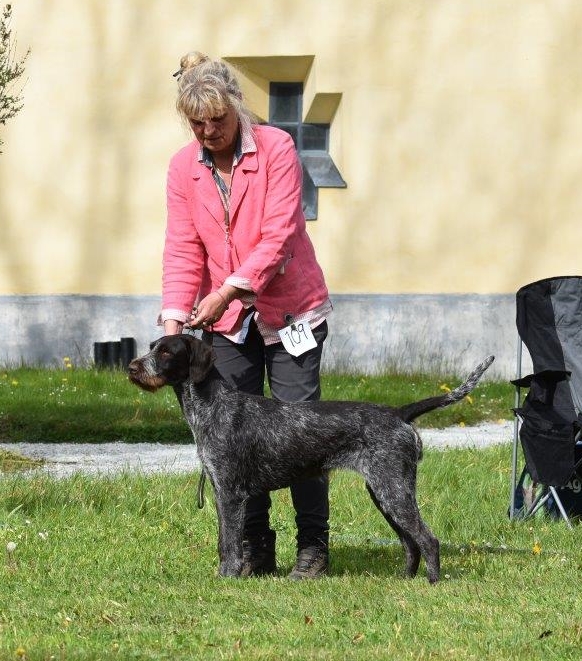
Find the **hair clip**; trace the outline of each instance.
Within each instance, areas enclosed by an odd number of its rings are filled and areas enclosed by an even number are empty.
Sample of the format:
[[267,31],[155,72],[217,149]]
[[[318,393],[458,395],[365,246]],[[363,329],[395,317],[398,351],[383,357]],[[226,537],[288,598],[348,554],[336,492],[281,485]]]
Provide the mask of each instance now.
[[173,74],[172,75],[173,77],[178,78],[182,75],[184,70],[181,67],[181,69],[177,71]]

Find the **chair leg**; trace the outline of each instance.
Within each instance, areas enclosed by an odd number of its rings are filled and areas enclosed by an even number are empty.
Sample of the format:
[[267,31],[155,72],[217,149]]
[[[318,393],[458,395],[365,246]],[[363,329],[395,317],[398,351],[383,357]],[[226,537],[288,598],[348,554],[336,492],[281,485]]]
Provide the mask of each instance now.
[[562,517],[566,523],[569,529],[573,530],[573,527],[566,512],[556,491],[555,487],[551,486],[549,489],[554,498],[559,510]]
[[541,494],[535,499],[530,508],[525,515],[524,518],[534,516],[537,511],[545,504],[550,497],[553,497],[560,512],[561,516],[569,529],[573,531],[573,527],[560,499],[555,487],[551,486],[545,494]]
[[[520,422],[519,417],[515,413],[514,426],[514,432],[512,456],[510,495],[509,518],[512,521],[515,517],[515,491],[517,483],[517,474],[518,452],[519,434]],[[517,350],[516,361],[517,365],[516,374],[516,379],[520,379],[522,370],[522,361],[523,343],[518,333],[517,342]],[[521,391],[520,387],[516,385],[515,394],[514,410],[519,408],[521,396]]]
[[551,493],[549,492],[544,493],[542,492],[535,498],[532,504],[529,509],[523,518],[527,518],[535,515],[538,510],[545,504],[550,497]]
[[516,415],[514,422],[514,435],[512,453],[511,479],[510,492],[510,502],[509,517],[511,521],[515,518],[515,492],[517,485],[517,474],[518,452],[519,426],[519,420]]

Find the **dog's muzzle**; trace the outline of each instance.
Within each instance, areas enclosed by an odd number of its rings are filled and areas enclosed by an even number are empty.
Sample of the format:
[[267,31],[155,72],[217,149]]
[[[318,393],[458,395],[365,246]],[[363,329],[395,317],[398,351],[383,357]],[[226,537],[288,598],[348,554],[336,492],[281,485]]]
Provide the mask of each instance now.
[[166,385],[166,380],[154,373],[148,368],[150,361],[148,361],[147,356],[141,359],[136,359],[131,362],[127,368],[129,380],[136,385],[146,391],[153,392]]

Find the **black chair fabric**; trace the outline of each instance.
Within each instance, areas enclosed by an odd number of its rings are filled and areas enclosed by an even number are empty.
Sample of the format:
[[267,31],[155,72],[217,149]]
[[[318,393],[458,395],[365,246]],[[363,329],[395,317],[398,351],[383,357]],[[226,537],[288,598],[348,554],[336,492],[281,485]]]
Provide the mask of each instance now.
[[532,359],[533,373],[512,382],[519,387],[528,387],[529,391],[522,406],[515,411],[521,419],[520,438],[528,470],[535,481],[550,486],[565,486],[575,471],[575,438],[580,429],[582,404],[582,276],[567,276],[541,280],[522,287],[516,294],[517,329],[521,339],[526,346]]

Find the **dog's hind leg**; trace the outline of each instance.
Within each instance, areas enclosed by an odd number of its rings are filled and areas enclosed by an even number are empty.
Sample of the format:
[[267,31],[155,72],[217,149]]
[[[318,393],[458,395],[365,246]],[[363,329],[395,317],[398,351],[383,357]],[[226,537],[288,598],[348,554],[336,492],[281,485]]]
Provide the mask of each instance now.
[[430,583],[435,583],[439,579],[440,568],[439,543],[421,518],[414,495],[414,485],[405,485],[393,478],[388,477],[383,481],[372,475],[365,476],[369,487],[375,497],[374,501],[386,519],[398,533],[406,551],[407,573],[413,576],[418,568],[417,553],[414,547],[418,548],[425,560],[427,568],[427,576]]
[[406,561],[406,568],[405,572],[407,577],[414,577],[418,570],[421,557],[421,553],[419,547],[409,535],[405,534],[401,527],[399,527],[389,513],[383,509],[370,486],[367,482],[366,487],[371,498],[377,508],[397,534],[404,549]]
[[220,562],[218,574],[223,577],[237,577],[241,575],[243,564],[243,528],[245,508],[245,501],[243,497],[231,494],[225,495],[222,489],[215,489],[215,496],[218,519],[218,549]]

